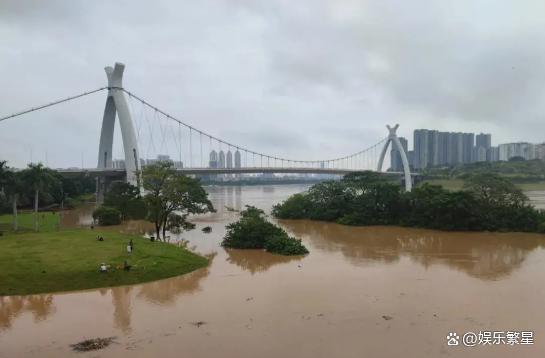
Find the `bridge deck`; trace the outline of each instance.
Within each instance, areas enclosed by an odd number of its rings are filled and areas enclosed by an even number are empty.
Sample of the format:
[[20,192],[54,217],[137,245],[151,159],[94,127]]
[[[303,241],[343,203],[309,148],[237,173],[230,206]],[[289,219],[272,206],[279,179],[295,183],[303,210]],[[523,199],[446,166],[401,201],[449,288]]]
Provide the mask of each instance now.
[[[293,174],[334,174],[343,175],[361,170],[353,169],[319,168],[301,168],[287,167],[283,168],[273,167],[245,167],[243,168],[180,168],[175,170],[180,174],[195,175],[235,174],[257,174],[264,173]],[[93,176],[120,177],[125,174],[125,169],[110,169],[85,168],[83,169],[58,169],[59,173],[65,176],[74,176],[84,174]],[[403,175],[403,172],[380,172],[386,175]],[[410,173],[414,176],[420,175],[417,173]]]

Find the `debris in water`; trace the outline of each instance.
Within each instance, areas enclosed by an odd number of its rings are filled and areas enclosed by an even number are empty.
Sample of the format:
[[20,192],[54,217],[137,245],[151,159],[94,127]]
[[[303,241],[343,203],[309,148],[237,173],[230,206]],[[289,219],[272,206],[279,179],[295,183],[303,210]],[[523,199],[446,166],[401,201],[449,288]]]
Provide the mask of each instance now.
[[191,324],[197,327],[199,327],[207,323],[203,321],[195,321],[197,322],[192,322]]
[[392,317],[387,315],[383,315],[382,318],[386,320],[390,320],[394,318]]
[[105,338],[96,338],[85,340],[75,344],[70,345],[74,351],[80,352],[84,352],[89,351],[102,349],[108,346],[113,342],[116,337],[107,337]]

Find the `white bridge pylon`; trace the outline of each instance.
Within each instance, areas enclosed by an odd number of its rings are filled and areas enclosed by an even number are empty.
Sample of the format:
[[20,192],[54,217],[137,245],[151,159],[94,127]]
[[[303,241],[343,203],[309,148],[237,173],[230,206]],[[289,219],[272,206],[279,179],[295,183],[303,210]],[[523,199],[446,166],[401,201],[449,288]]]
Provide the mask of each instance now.
[[98,169],[109,169],[113,168],[112,161],[113,139],[116,114],[118,115],[120,124],[124,151],[127,182],[135,186],[139,186],[138,174],[140,162],[138,146],[133,123],[129,109],[124,95],[122,81],[123,73],[125,65],[121,63],[115,63],[114,68],[110,67],[105,68],[108,80],[108,92],[103,119],[99,146],[98,165]]
[[393,128],[388,125],[386,126],[389,131],[389,135],[381,152],[380,157],[378,162],[377,171],[381,173],[384,159],[387,149],[390,143],[392,143],[392,150],[394,145],[396,146],[401,156],[404,173],[405,181],[405,188],[408,193],[412,190],[412,183],[410,169],[408,159],[404,149],[401,144],[397,136],[396,132],[400,124],[396,124]]

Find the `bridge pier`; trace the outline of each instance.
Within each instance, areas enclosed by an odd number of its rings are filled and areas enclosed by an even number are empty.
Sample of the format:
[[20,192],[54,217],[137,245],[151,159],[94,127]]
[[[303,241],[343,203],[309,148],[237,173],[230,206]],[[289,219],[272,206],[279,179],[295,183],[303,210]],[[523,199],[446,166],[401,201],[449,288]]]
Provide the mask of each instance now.
[[[119,182],[120,180],[121,179],[109,176],[98,176],[95,178],[96,182],[96,193],[95,191],[96,198],[96,202],[97,206],[103,204],[104,202],[105,197],[106,193],[110,190],[111,185],[115,182]],[[126,181],[126,178],[124,178],[120,181]]]

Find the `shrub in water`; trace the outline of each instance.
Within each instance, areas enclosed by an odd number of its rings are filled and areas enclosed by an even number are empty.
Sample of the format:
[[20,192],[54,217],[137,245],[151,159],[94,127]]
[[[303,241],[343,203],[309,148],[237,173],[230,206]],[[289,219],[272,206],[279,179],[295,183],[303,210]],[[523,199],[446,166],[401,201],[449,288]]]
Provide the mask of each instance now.
[[120,211],[115,208],[105,206],[101,206],[94,210],[93,215],[93,219],[99,223],[99,225],[105,226],[110,225],[117,225],[121,223],[121,215]]
[[240,220],[231,224],[227,225],[227,233],[222,242],[222,246],[227,247],[241,249],[265,249],[270,252],[285,255],[300,255],[308,253],[308,250],[302,245],[301,241],[291,237],[281,228],[267,221],[263,211],[252,206],[247,206],[246,210],[242,211]]

